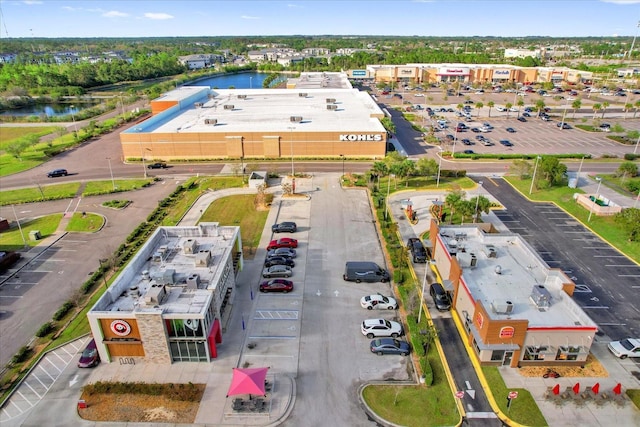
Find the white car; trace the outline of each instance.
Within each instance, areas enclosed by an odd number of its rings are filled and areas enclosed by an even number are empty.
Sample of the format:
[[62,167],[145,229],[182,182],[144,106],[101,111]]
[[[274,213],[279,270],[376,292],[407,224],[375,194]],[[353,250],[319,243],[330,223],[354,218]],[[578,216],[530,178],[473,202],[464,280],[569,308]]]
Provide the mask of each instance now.
[[640,339],[628,338],[618,341],[610,342],[608,345],[608,349],[617,357],[622,359],[626,359],[628,357],[636,358],[640,357]]
[[505,112],[506,110],[506,108],[499,106],[497,106],[496,109],[498,112]]
[[401,323],[380,318],[375,319],[368,319],[364,321],[361,326],[361,333],[370,339],[377,337],[386,337],[390,336],[396,338],[404,333]]
[[511,112],[518,112],[518,108],[516,107],[512,107],[508,110]]
[[379,294],[368,295],[361,298],[360,303],[362,307],[369,310],[376,309],[384,309],[393,310],[397,309],[398,305],[396,300],[392,297],[388,297],[378,293]]
[[417,93],[413,95],[416,97],[424,97],[424,94],[420,93]]

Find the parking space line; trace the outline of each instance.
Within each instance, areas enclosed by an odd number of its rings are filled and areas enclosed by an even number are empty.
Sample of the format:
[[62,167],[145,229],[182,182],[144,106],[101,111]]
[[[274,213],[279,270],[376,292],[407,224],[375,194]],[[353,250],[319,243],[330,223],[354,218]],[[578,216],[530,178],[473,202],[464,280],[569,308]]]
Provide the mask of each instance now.
[[30,405],[30,408],[33,408],[35,405],[30,402],[30,399],[28,399],[18,390],[16,393],[20,395],[25,401],[26,402]]
[[49,387],[48,387],[41,381],[37,375],[32,376],[46,389],[44,390],[49,390]]
[[0,295],[0,298],[9,298],[20,299],[24,297],[22,296],[10,296]]
[[611,307],[607,306],[584,306],[581,308],[586,309],[608,309]]
[[23,383],[39,398],[37,399],[41,399],[43,397],[38,393],[37,393],[35,389],[34,389],[26,382]]
[[249,336],[250,339],[267,339],[271,340],[280,339],[296,339],[299,337],[297,336],[276,336],[272,335],[266,336],[257,336],[253,335],[255,336]]
[[629,268],[638,267],[637,265],[633,264],[606,264],[605,267],[616,267],[616,268],[620,267],[625,268]]
[[41,370],[53,381],[55,381],[55,378],[50,375],[39,363],[38,368]]
[[[606,246],[589,246],[587,247],[583,247],[583,249],[611,249],[610,247]],[[582,240],[580,239],[574,239],[577,240]]]
[[617,277],[640,277],[640,275],[617,275]]
[[627,258],[623,255],[593,255],[593,257],[598,258]]

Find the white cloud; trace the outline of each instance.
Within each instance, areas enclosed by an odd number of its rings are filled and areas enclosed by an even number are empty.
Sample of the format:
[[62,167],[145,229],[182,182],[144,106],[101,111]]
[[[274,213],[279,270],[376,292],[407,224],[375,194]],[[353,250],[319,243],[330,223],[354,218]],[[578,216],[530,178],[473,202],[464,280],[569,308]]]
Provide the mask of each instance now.
[[165,20],[172,19],[175,17],[171,15],[166,13],[152,13],[148,12],[150,13],[145,13],[144,16],[145,17],[152,20]]
[[63,10],[72,11],[76,11],[79,10],[70,6],[63,6],[62,8]]
[[38,5],[43,3],[42,1],[36,0],[23,0],[23,3],[27,5]]
[[609,3],[625,5],[630,4],[639,4],[640,2],[640,0],[601,0],[602,2]]
[[116,11],[109,11],[105,13],[102,16],[110,18],[127,17],[129,16],[129,14],[124,12]]
[[302,6],[301,5],[293,4],[288,4],[287,7],[292,8],[302,8]]
[[241,16],[242,19],[251,20],[257,20],[261,19],[260,17],[244,15]]

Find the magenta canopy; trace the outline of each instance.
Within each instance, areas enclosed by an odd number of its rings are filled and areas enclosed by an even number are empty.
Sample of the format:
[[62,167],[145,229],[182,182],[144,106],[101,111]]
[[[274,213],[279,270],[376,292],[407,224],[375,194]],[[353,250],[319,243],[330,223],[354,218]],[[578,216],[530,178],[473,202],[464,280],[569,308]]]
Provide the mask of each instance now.
[[255,395],[265,395],[265,381],[268,367],[261,368],[233,368],[233,377],[228,391],[227,396],[246,394]]

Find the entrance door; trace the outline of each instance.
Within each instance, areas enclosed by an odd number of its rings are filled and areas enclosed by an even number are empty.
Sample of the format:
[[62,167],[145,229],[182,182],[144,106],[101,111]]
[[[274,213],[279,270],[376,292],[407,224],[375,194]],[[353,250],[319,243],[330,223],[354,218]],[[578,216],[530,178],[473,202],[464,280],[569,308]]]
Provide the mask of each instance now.
[[504,356],[503,362],[503,366],[510,366],[512,357],[513,357],[513,351],[505,351]]

